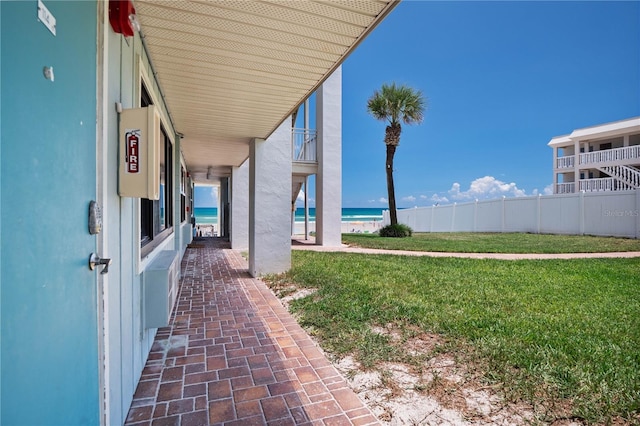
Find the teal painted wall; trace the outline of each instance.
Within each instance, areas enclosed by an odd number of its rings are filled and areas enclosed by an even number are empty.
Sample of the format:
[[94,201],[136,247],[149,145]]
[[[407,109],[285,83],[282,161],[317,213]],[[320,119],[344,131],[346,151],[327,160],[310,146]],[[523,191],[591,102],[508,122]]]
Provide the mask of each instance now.
[[[96,237],[89,234],[87,214],[89,202],[96,196],[96,40],[97,4],[93,1],[44,1],[57,21],[57,35],[53,36],[37,18],[37,1],[0,2],[1,26],[1,194],[1,341],[1,425],[42,424],[51,425],[98,424],[100,420],[100,376],[96,275],[87,266],[88,255],[96,249]],[[54,66],[55,82],[48,81],[43,76],[43,66]]]

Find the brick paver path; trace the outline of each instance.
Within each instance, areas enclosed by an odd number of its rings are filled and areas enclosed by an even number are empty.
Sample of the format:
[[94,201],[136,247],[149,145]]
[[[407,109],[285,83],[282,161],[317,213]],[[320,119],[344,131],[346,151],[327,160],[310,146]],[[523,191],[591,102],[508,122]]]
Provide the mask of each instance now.
[[211,238],[195,242],[199,247],[187,249],[182,262],[182,275],[179,297],[170,326],[159,330],[136,391],[126,424],[131,425],[283,425],[306,424],[321,425],[378,424],[376,418],[348,386],[345,381],[262,281],[251,278],[248,274],[246,262],[238,252],[231,250],[221,240]]

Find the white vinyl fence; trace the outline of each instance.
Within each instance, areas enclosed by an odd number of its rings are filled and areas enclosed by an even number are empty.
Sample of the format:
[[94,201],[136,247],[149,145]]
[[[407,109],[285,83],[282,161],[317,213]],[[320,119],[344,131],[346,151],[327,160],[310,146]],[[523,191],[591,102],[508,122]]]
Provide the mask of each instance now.
[[[512,232],[612,236],[635,238],[640,238],[640,190],[609,192],[584,192],[573,194],[560,194],[545,196],[506,198],[440,206],[420,207],[397,210],[398,222],[410,226],[414,232]],[[383,223],[389,225],[389,213],[385,210]]]

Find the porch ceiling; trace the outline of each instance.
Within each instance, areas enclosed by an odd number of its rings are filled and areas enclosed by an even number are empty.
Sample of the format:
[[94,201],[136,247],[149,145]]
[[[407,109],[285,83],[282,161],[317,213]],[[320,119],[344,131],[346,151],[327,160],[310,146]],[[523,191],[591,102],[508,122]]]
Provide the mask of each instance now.
[[[236,0],[182,1],[136,0],[135,5],[144,41],[176,130],[184,135],[182,149],[191,174],[198,183],[214,183],[222,176],[228,176],[232,167],[240,165],[248,156],[251,138],[266,138],[321,84],[357,45],[397,4],[397,0],[259,1]],[[215,178],[206,180],[208,167],[213,167]]]

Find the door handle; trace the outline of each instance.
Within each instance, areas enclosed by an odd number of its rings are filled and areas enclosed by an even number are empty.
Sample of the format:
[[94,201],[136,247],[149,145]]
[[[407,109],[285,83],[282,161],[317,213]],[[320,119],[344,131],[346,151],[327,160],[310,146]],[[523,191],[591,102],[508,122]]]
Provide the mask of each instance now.
[[108,273],[108,268],[111,263],[112,260],[109,258],[100,258],[97,254],[93,253],[92,253],[89,258],[89,269],[94,271],[96,267],[100,265],[104,265],[104,268],[100,271],[102,272],[99,273],[104,274]]

